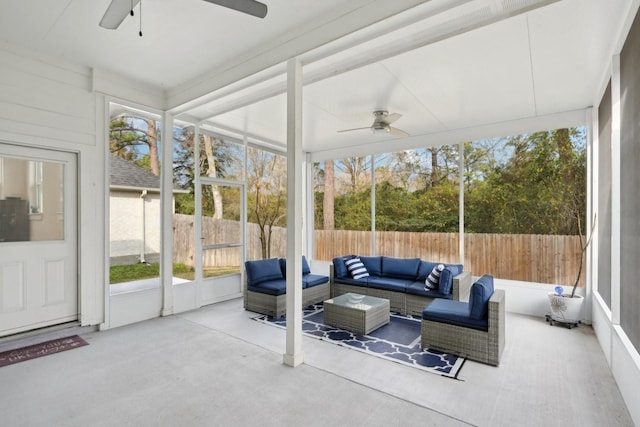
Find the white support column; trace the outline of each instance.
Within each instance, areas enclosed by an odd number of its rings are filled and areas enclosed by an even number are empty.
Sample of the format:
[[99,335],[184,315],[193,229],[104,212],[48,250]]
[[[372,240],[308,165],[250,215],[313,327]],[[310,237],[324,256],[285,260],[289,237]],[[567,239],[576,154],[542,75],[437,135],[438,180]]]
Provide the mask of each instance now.
[[464,264],[465,256],[464,221],[464,165],[465,167],[464,158],[464,143],[460,143],[459,146],[459,192],[459,261],[460,264]]
[[303,162],[302,151],[302,67],[299,59],[295,58],[289,60],[287,64],[287,244],[286,299],[287,320],[286,333],[286,352],[283,357],[283,364],[294,367],[303,363],[302,338],[302,268],[301,257],[302,253],[303,217],[303,187],[302,166]]
[[[110,329],[111,308],[109,269],[110,263],[110,252],[109,248],[110,240],[110,206],[108,200],[91,207],[93,214],[88,217],[105,224],[103,239],[105,243],[103,247],[103,264],[108,267],[104,269],[100,283],[104,284],[102,298],[104,305],[104,316],[103,321],[99,326],[100,330]],[[105,171],[109,171],[109,165],[110,161],[109,148],[110,103],[104,95],[97,93],[96,98],[96,130],[101,129],[101,132],[96,131],[96,140],[97,146],[103,146],[103,163],[101,172],[106,176]],[[91,183],[92,191],[97,192],[107,199],[109,192],[109,178],[102,182],[103,187],[101,192],[94,178],[85,179],[86,169],[82,168],[78,169],[80,194],[84,194],[82,187]],[[84,318],[90,303],[86,300],[86,292],[80,292],[81,300],[80,304],[82,315],[82,325],[86,324]],[[83,277],[86,271],[91,271],[91,266],[83,264]],[[84,262],[86,254],[82,253],[78,257],[79,262]],[[80,165],[91,164],[85,159],[81,159]],[[80,229],[80,234],[85,235],[85,230]],[[83,216],[87,213],[81,207],[80,212],[85,212]],[[101,212],[99,206],[103,208]],[[94,271],[98,271],[96,266]]]
[[593,264],[592,260],[594,231],[595,232],[594,214],[595,210],[593,194],[593,190],[594,170],[598,169],[594,162],[594,135],[597,128],[597,119],[592,118],[598,114],[593,114],[594,108],[588,108],[585,113],[586,133],[587,146],[586,147],[586,174],[587,178],[586,187],[586,219],[585,226],[587,239],[592,239],[587,241],[590,245],[587,249],[584,255],[586,268],[585,285],[585,319],[586,323],[591,324],[592,318],[592,311],[593,289],[592,283],[593,273]]
[[375,161],[375,155],[370,155],[371,174],[370,193],[371,203],[370,214],[371,216],[370,251],[371,256],[375,256],[378,255],[376,249],[376,243],[377,239],[376,232],[376,180],[374,163]]
[[587,153],[587,166],[591,165],[591,171],[587,170],[587,176],[591,177],[590,183],[591,187],[587,189],[587,196],[588,204],[591,208],[589,214],[592,221],[595,215],[595,225],[589,225],[592,234],[591,244],[587,251],[587,264],[588,268],[587,285],[588,283],[587,292],[593,302],[593,293],[598,292],[599,238],[599,196],[599,168],[600,156],[599,152],[600,148],[599,129],[599,112],[596,107],[591,115],[591,122],[588,122],[591,129],[591,138],[588,138],[588,142],[591,146]]
[[173,243],[173,178],[172,167],[173,163],[172,159],[173,153],[173,130],[174,118],[170,113],[164,112],[162,122],[162,131],[163,139],[161,145],[161,244],[160,273],[163,293],[161,316],[167,316],[173,314],[174,309],[173,304],[174,300],[173,295],[172,267],[173,253],[172,249]]
[[612,87],[611,154],[611,168],[612,172],[611,183],[611,299],[611,308],[612,322],[615,326],[620,324],[620,283],[621,277],[620,270],[621,266],[620,262],[621,250],[620,246],[621,240],[621,226],[620,222],[621,216],[621,178],[620,174],[621,162],[621,149],[620,145],[621,141],[620,131],[621,125],[621,112],[620,65],[620,55],[615,55],[612,60]]
[[203,281],[202,266],[202,238],[203,234],[202,229],[202,189],[200,179],[201,175],[200,164],[200,129],[201,123],[197,123],[194,128],[194,203],[195,207],[194,216],[194,232],[193,236],[194,254],[194,271],[195,291],[194,295],[195,299],[194,303],[194,307],[201,307],[202,279]]

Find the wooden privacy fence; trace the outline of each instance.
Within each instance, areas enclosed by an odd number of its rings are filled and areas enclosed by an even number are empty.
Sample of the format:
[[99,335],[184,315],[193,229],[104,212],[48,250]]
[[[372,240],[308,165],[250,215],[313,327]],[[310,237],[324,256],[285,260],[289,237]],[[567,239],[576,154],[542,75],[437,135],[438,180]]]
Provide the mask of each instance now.
[[[581,253],[579,236],[507,234],[465,234],[465,251],[464,267],[474,275],[492,274],[495,278],[572,286],[577,276]],[[459,263],[459,233],[376,232],[375,254],[397,257],[416,257],[434,262]],[[331,230],[315,230],[315,260],[331,261],[334,257],[351,254],[366,256],[371,254],[371,231]],[[180,262],[193,266],[194,248],[193,216],[176,214],[174,218],[174,239],[173,256],[174,262]],[[237,241],[239,234],[239,223],[234,221],[203,218],[203,233],[209,242],[224,242]],[[240,265],[240,253],[237,249],[205,252],[204,265],[223,267]],[[247,227],[247,259],[261,259],[260,231],[258,225],[250,223]],[[286,228],[274,227],[272,231],[271,257],[286,257]],[[586,273],[584,264],[579,286],[584,286]]]
[[[173,261],[185,264],[194,267],[194,215],[174,214],[173,228],[174,232],[173,253]],[[203,235],[207,244],[221,243],[230,243],[239,242],[240,236],[240,225],[238,221],[226,220],[221,220],[205,217],[203,221]],[[219,267],[238,266],[240,262],[241,252],[236,248],[213,250],[206,251],[203,255],[203,265],[211,267]],[[248,223],[247,228],[247,259],[263,259],[261,248],[260,237],[260,230],[258,224]],[[273,227],[271,241],[271,257],[286,257],[286,229],[281,227]]]
[[[465,234],[464,261],[464,268],[474,275],[491,274],[497,278],[522,281],[566,285],[574,285],[578,272],[581,253],[579,236],[538,235],[518,234],[469,234]],[[453,233],[376,232],[376,254],[397,257],[416,257],[434,262],[459,263],[459,234]],[[371,235],[370,231],[318,230],[315,233],[315,259],[330,261],[333,257],[350,254],[371,255]],[[585,265],[583,265],[579,286],[585,286]]]

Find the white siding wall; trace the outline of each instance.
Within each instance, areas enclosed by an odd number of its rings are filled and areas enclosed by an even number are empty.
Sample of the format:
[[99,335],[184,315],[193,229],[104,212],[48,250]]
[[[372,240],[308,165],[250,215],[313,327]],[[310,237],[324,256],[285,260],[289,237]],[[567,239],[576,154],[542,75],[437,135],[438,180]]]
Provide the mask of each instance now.
[[91,73],[88,68],[64,63],[57,60],[30,53],[6,44],[0,44],[0,135],[0,143],[41,147],[73,152],[78,155],[79,197],[79,240],[78,244],[79,262],[80,319],[83,324],[98,324],[104,321],[104,274],[98,272],[104,252],[101,225],[105,219],[100,208],[103,204],[104,168],[100,150],[96,150],[96,98],[91,89]]
[[[0,41],[0,136],[0,143],[48,148],[76,153],[78,157],[78,244],[79,262],[78,281],[80,300],[80,320],[83,325],[108,324],[107,275],[105,264],[108,258],[108,244],[105,230],[107,182],[106,165],[106,153],[108,117],[107,105],[112,96],[126,96],[118,101],[162,109],[163,95],[162,91],[103,72],[80,66],[22,49]],[[149,227],[159,231],[159,214]],[[158,247],[157,237],[153,247]]]
[[[145,197],[144,214],[146,218],[142,218],[143,213],[142,200],[137,192],[111,191],[110,198],[110,257],[116,257],[140,255],[143,237],[145,241],[145,253],[152,253],[156,254],[160,252],[160,194],[150,193]],[[144,223],[144,229],[144,235],[142,229]]]

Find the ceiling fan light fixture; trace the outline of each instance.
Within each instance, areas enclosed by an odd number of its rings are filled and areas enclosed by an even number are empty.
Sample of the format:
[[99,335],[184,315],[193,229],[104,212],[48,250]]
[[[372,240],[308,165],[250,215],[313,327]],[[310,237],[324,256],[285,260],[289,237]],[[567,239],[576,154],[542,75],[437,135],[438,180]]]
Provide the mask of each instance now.
[[389,133],[390,131],[389,127],[388,126],[384,126],[382,127],[371,127],[371,129],[372,133],[376,134]]

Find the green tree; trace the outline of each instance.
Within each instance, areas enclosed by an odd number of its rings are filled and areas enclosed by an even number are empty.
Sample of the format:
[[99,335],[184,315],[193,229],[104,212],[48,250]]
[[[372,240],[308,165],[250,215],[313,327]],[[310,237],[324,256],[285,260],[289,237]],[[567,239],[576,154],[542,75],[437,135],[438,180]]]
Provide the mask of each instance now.
[[503,160],[477,169],[465,188],[465,223],[467,232],[541,234],[556,234],[573,235],[578,234],[578,217],[583,223],[586,203],[585,180],[585,148],[583,131],[579,129],[560,129],[551,131],[521,135],[506,139],[504,153],[512,153]]
[[[241,155],[237,150],[235,145],[224,140],[207,135],[201,135],[199,144],[200,152],[198,165],[195,165],[194,144],[194,134],[191,128],[174,130],[174,150],[173,169],[174,181],[179,187],[189,190],[189,194],[176,194],[176,212],[193,215],[195,211],[194,201],[195,187],[195,174],[200,173],[204,175],[230,179],[236,169],[235,164]],[[203,214],[207,216],[214,216],[216,199],[210,186],[203,187],[202,208]],[[229,219],[234,217],[235,212],[239,210],[236,199],[229,197],[226,203],[222,195],[218,195],[218,203],[222,203],[225,207],[224,211],[230,209],[230,217],[223,212],[221,217]],[[219,212],[224,210],[218,208]]]
[[248,148],[247,153],[247,191],[248,221],[257,224],[259,228],[262,258],[270,258],[273,226],[286,226],[286,182],[287,178],[286,167],[286,160],[283,156],[274,154],[254,148]]
[[149,119],[132,116],[123,115],[112,118],[110,122],[109,142],[110,152],[126,160],[134,162],[138,165],[150,171],[156,176],[160,176],[160,164],[158,154],[159,133],[157,123],[154,119]]

